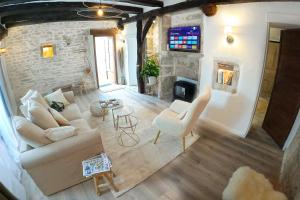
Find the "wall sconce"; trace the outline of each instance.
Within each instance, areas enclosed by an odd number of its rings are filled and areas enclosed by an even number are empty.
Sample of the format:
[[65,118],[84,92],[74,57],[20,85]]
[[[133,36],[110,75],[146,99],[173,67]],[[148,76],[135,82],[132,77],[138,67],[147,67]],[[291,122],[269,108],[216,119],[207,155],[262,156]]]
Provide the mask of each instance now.
[[2,55],[2,54],[6,53],[7,49],[3,47],[1,47],[0,50],[0,55]]
[[51,44],[43,44],[41,47],[41,56],[44,58],[53,58],[55,54],[55,45]]
[[232,34],[233,30],[232,32],[232,26],[226,26],[224,32],[226,36],[226,39],[227,43],[232,44],[234,42],[234,38]]

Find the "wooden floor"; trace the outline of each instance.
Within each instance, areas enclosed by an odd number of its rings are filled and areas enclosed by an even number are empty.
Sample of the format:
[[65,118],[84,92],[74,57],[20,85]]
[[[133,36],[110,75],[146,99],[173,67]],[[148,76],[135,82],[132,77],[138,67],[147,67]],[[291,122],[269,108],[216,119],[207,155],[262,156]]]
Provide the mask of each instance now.
[[[221,133],[217,133],[210,130],[206,130],[197,125],[194,131],[202,137],[195,143],[183,154],[133,189],[117,199],[124,200],[194,200],[217,200],[222,198],[222,192],[232,174],[238,167],[247,165],[260,172],[266,175],[273,183],[277,182],[279,172],[283,153],[277,146],[270,143],[264,138],[256,134],[251,135],[245,139],[239,138],[233,135],[228,135]],[[107,98],[111,97],[120,98],[123,96],[129,97],[136,100],[136,102],[152,109],[159,114],[169,104],[152,97],[138,94],[133,91],[126,89],[103,94],[97,92],[93,92],[77,98],[77,102],[82,110],[87,110],[90,102],[98,98]],[[82,200],[95,199],[110,200],[115,199],[111,193],[107,192],[100,197],[96,197],[93,186],[89,181],[78,185],[57,195],[50,197],[50,199]]]

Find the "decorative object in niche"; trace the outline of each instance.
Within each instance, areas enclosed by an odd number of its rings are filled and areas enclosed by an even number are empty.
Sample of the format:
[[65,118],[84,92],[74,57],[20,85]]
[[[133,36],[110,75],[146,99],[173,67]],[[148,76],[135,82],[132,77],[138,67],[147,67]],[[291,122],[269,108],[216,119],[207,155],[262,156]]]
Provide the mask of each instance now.
[[55,54],[55,45],[54,45],[50,43],[46,43],[48,44],[43,44],[41,47],[41,56],[44,58],[53,58]]
[[201,7],[202,11],[206,16],[211,17],[209,16],[214,16],[217,12],[217,6],[214,4],[206,4]]
[[214,90],[215,89],[222,90],[228,92],[235,93],[237,90],[238,81],[239,77],[239,65],[235,63],[226,61],[216,60],[214,62],[213,85]]

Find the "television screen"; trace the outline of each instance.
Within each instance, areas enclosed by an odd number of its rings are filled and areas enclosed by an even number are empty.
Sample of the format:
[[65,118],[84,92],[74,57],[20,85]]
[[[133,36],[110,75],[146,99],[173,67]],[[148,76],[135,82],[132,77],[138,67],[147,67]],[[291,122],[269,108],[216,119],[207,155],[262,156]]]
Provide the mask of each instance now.
[[186,27],[175,27],[169,28],[168,35],[168,44],[169,50],[178,51],[182,51],[199,52],[200,50],[200,26],[188,26]]

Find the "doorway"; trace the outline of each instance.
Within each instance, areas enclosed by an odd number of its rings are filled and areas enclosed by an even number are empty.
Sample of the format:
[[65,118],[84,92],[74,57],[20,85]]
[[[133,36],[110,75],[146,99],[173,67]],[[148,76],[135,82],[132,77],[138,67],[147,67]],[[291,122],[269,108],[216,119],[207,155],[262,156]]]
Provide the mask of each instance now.
[[116,75],[115,71],[116,67],[115,59],[114,38],[111,36],[95,36],[95,48],[96,60],[97,76],[98,86],[101,87],[112,84],[116,82]]
[[265,65],[264,73],[262,78],[260,92],[257,102],[257,104],[250,131],[252,135],[255,134],[271,145],[277,145],[282,148],[284,146],[285,142],[289,135],[299,110],[300,84],[299,80],[297,76],[300,72],[299,68],[300,62],[298,55],[300,51],[300,42],[294,42],[300,39],[300,30],[289,27],[280,27],[276,26],[274,27],[270,27],[269,34],[269,38],[267,46]]

